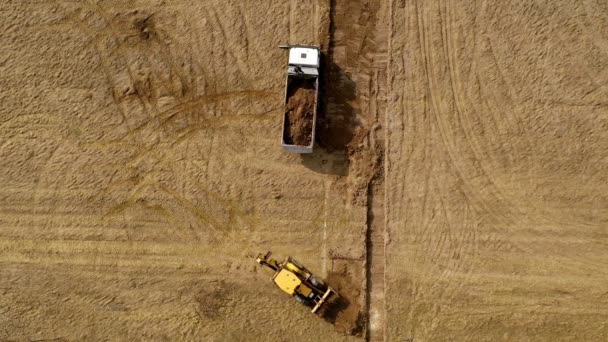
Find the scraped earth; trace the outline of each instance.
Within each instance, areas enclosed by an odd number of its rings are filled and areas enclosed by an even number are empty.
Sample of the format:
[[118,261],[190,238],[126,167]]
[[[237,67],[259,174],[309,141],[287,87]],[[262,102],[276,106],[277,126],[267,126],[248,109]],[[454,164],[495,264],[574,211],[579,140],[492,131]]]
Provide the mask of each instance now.
[[334,300],[327,308],[323,315],[326,320],[335,325],[337,331],[341,333],[361,337],[365,329],[366,318],[362,307],[359,303],[359,299],[361,295],[361,279],[355,276],[349,271],[347,267],[335,268],[327,277],[328,283],[338,292],[340,297]]
[[[608,339],[608,102],[608,7],[601,1],[292,0],[288,1],[42,1],[0,1],[0,73],[0,340],[21,340],[388,341],[604,341]],[[278,143],[285,109],[285,53],[275,47],[284,43],[320,45],[324,55],[315,153],[306,156],[284,153]],[[292,255],[343,295],[320,318],[276,288],[270,280],[271,274],[254,263],[256,254],[270,250],[278,257]],[[305,118],[310,100],[286,107]],[[311,129],[300,121],[291,133],[295,138]]]

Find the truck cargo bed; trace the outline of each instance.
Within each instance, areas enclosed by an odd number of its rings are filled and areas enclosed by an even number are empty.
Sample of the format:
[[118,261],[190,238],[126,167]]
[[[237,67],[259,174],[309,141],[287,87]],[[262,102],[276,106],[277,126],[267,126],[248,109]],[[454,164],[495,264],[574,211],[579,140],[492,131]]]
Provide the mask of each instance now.
[[283,123],[282,146],[287,152],[304,153],[311,153],[313,149],[315,133],[318,91],[318,77],[309,75],[299,74],[288,74],[287,78],[285,108]]

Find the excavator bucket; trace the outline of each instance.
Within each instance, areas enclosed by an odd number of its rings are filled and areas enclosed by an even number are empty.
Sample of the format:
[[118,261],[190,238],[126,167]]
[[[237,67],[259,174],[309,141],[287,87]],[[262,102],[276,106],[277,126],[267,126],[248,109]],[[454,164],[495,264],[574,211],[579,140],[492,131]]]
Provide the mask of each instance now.
[[316,313],[328,299],[329,297],[333,295],[337,296],[338,295],[336,291],[329,287],[325,293],[322,298],[314,307],[311,311],[312,313]]

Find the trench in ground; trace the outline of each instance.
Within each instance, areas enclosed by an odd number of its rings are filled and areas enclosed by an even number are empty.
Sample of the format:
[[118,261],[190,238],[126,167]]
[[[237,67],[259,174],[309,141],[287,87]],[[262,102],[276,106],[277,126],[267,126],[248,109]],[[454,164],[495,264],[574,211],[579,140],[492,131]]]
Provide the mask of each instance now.
[[[331,0],[330,21],[330,37],[327,67],[330,81],[326,83],[327,111],[328,120],[349,126],[352,135],[344,137],[346,141],[354,135],[354,127],[361,126],[369,130],[369,142],[368,147],[372,152],[364,154],[362,158],[377,156],[376,169],[368,175],[367,194],[367,221],[365,245],[366,256],[365,265],[366,286],[365,291],[365,310],[368,319],[365,334],[366,341],[385,341],[385,294],[384,281],[385,259],[385,224],[383,155],[384,145],[384,128],[386,88],[386,70],[388,63],[388,34],[390,22],[387,18],[387,4],[380,0]],[[337,133],[343,133],[339,125],[335,125]]]

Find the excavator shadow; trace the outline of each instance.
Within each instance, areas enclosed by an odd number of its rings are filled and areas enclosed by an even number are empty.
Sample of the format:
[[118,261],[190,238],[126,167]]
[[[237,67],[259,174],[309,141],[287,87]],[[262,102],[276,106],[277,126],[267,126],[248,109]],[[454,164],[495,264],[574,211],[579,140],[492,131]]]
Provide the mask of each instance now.
[[344,311],[348,308],[350,304],[349,300],[343,297],[338,297],[327,303],[325,308],[323,312],[321,313],[321,317],[327,322],[331,324],[335,324],[339,313]]
[[326,322],[335,326],[338,331],[344,334],[355,336],[363,336],[366,320],[363,313],[360,311],[358,306],[353,304],[347,297],[340,296],[327,303],[320,314],[320,315]]
[[327,322],[333,325],[338,332],[348,335],[357,336],[363,336],[365,332],[366,322],[367,318],[361,304],[356,300],[360,298],[361,291],[357,284],[361,283],[357,270],[360,259],[340,258],[332,258],[332,270],[327,276],[327,283],[340,294],[325,304],[324,311],[320,313],[321,317]]

